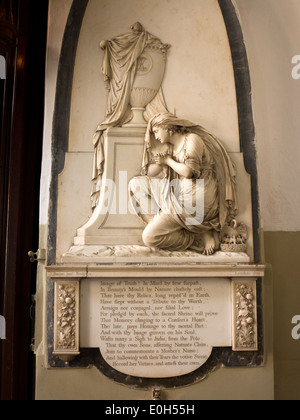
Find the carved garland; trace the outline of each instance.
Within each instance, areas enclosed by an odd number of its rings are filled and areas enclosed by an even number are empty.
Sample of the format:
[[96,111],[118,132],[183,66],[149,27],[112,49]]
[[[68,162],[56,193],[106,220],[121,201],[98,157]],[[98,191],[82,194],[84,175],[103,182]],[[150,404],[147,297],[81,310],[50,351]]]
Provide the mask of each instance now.
[[76,307],[75,285],[59,285],[58,288],[57,315],[57,349],[65,350],[74,348],[76,344],[75,340],[76,336],[76,319],[75,315]]
[[79,282],[56,280],[55,285],[54,320],[54,354],[67,363],[80,354],[79,347]]
[[235,283],[234,295],[235,303],[235,323],[234,344],[235,350],[248,350],[250,349],[257,350],[257,323],[256,314],[257,310],[256,305],[256,292],[255,288],[256,284],[254,281],[250,283]]

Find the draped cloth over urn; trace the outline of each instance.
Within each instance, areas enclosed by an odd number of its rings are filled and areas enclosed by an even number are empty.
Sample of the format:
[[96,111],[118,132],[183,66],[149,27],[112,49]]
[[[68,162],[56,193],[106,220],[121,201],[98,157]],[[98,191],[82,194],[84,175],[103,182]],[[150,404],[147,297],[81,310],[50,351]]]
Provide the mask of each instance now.
[[98,125],[93,139],[94,149],[94,156],[92,180],[93,184],[91,196],[93,210],[97,206],[101,187],[101,180],[104,170],[105,158],[104,154],[103,131],[110,127],[146,127],[149,119],[157,113],[167,111],[161,87],[164,75],[167,51],[170,46],[161,42],[158,38],[144,30],[141,24],[138,22],[131,26],[131,32],[116,37],[106,41],[101,41],[100,46],[104,51],[102,70],[107,91],[106,115],[104,121]]

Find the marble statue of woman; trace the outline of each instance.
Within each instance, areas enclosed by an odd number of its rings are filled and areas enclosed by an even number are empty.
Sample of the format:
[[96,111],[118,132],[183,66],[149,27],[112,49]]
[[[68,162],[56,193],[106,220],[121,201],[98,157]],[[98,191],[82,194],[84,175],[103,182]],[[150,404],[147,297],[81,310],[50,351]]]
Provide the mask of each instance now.
[[[141,175],[132,179],[129,185],[132,204],[139,217],[147,224],[143,233],[143,241],[146,246],[173,251],[184,251],[188,249],[194,249],[206,255],[212,255],[215,251],[215,245],[214,231],[219,232],[226,223],[234,218],[237,213],[237,207],[235,177],[236,173],[234,165],[224,147],[218,139],[202,127],[185,120],[180,119],[169,113],[161,113],[153,117],[148,124],[145,140],[145,147]],[[189,200],[183,199],[184,194],[190,194]],[[204,202],[198,197],[204,197]]]

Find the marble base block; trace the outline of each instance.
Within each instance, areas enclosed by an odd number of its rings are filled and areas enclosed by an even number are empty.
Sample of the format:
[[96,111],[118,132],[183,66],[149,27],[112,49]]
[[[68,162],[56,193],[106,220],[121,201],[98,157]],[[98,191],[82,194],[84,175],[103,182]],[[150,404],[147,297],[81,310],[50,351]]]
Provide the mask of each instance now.
[[[104,134],[104,154],[106,158],[102,182],[102,186],[98,206],[94,211],[89,221],[83,226],[77,230],[77,234],[74,240],[74,245],[135,245],[142,244],[142,234],[144,225],[137,216],[130,211],[129,203],[128,184],[133,177],[139,175],[141,167],[144,145],[145,127],[140,128],[136,127],[109,128]],[[107,190],[113,184],[115,187],[112,198],[108,196]]]
[[217,251],[216,253],[210,256],[206,256],[202,254],[192,250],[181,252],[173,252],[151,248],[141,245],[115,245],[111,246],[103,245],[94,245],[89,246],[72,246],[67,253],[63,254],[60,261],[62,263],[90,263],[94,264],[101,263],[154,263],[158,264],[162,263],[175,264],[195,263],[212,264],[230,264],[234,263],[249,264],[250,260],[249,256],[245,253],[238,253]]

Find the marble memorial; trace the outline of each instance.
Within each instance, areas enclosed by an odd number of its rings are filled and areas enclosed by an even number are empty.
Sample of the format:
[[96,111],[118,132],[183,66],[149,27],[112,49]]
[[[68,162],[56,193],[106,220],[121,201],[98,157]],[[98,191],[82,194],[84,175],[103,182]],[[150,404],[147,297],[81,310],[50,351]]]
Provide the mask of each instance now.
[[[208,361],[214,348],[229,347],[234,352],[254,352],[258,350],[257,280],[264,275],[264,267],[253,263],[253,227],[251,215],[251,190],[250,179],[244,166],[242,153],[231,153],[224,142],[200,125],[169,112],[162,89],[169,51],[176,49],[145,30],[137,21],[128,33],[99,42],[103,55],[102,71],[107,92],[105,120],[97,127],[93,141],[91,213],[88,221],[77,229],[72,246],[57,255],[57,264],[47,267],[48,276],[54,283],[54,340],[53,355],[68,363],[80,355],[80,348],[99,348],[104,361],[118,373],[137,378],[166,378],[179,377],[196,371]],[[67,167],[60,179],[62,183],[69,176]]]

